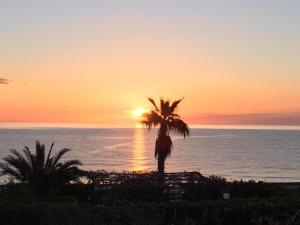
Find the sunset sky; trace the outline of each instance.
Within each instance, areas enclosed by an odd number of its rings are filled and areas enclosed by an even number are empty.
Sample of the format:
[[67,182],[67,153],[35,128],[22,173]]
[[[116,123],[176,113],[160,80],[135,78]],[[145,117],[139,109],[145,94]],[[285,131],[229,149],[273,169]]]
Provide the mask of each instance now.
[[193,0],[129,0],[85,1],[81,0],[23,1],[8,0],[0,2],[0,122],[55,123],[71,123],[94,124],[105,126],[135,126],[138,119],[131,111],[137,108],[148,109],[150,105],[146,98],[151,97],[158,100],[160,96],[172,99],[184,98],[179,111],[188,124],[240,124],[279,125],[300,125],[300,1],[278,0],[209,0],[205,1]]

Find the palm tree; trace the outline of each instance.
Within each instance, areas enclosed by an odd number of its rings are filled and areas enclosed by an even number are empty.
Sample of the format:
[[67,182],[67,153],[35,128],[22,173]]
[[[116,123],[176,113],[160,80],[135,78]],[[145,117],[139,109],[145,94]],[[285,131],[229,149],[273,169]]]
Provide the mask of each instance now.
[[183,98],[175,101],[171,103],[167,100],[160,99],[160,106],[159,108],[152,98],[147,98],[154,107],[154,109],[147,113],[144,113],[142,123],[149,128],[159,127],[155,147],[155,157],[158,162],[158,171],[159,183],[163,182],[164,178],[165,161],[168,156],[170,156],[172,148],[172,141],[169,135],[170,132],[174,132],[184,136],[184,138],[190,134],[189,127],[184,121],[180,119],[180,116],[176,112],[179,104],[183,99]]
[[37,195],[44,195],[57,190],[60,186],[69,182],[78,180],[79,170],[78,166],[83,164],[78,160],[70,160],[62,162],[61,163],[61,159],[70,149],[65,148],[61,150],[53,156],[51,155],[54,144],[53,142],[46,157],[45,145],[36,140],[35,155],[30,151],[28,147],[25,146],[22,154],[14,149],[10,150],[11,154],[3,158],[4,163],[0,163],[0,170],[1,168],[0,176],[7,175],[11,176],[18,181],[29,185]]

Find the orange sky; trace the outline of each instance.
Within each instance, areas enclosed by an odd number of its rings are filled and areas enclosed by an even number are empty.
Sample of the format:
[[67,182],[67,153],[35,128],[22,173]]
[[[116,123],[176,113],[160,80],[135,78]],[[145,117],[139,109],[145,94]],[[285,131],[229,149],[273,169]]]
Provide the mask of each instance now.
[[135,126],[137,119],[128,112],[136,108],[150,108],[145,97],[152,97],[158,100],[160,96],[175,99],[185,97],[180,107],[180,112],[189,124],[261,124],[300,125],[299,117],[300,107],[300,62],[299,27],[295,21],[296,13],[291,2],[275,4],[271,10],[267,5],[257,2],[252,5],[237,4],[234,12],[230,4],[220,3],[220,9],[208,3],[183,4],[179,2],[163,4],[158,1],[124,4],[120,1],[100,5],[94,2],[88,6],[76,1],[70,9],[66,1],[61,4],[55,1],[46,5],[32,4],[16,7],[13,3],[0,6],[0,21],[6,21],[6,25],[0,32],[0,122],[76,123],[95,124],[106,126]]

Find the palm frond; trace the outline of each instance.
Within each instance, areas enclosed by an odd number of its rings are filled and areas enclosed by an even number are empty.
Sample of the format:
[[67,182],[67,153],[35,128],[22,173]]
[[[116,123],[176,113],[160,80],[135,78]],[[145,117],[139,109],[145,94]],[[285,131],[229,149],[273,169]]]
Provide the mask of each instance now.
[[61,150],[52,158],[52,166],[55,167],[56,167],[56,165],[63,155],[72,150],[69,150],[71,149],[65,148]]
[[151,102],[155,109],[155,111],[159,111],[159,110],[155,102],[152,98],[148,98],[149,101]]
[[69,160],[67,161],[66,161],[60,164],[58,167],[60,170],[68,169],[69,167],[78,166],[82,165],[82,162],[79,160]]
[[42,144],[38,141],[36,141],[36,164],[37,168],[40,168],[38,169],[43,170],[44,166],[45,158],[45,145]]
[[180,119],[174,119],[168,122],[168,129],[173,132],[178,133],[184,136],[184,137],[189,136],[190,132],[188,125],[182,120]]
[[28,171],[32,170],[31,169],[28,163],[24,158],[20,157],[20,158],[16,155],[14,153],[15,150],[11,150],[12,154],[13,155],[9,155],[3,158],[3,161],[7,163],[3,164],[2,171],[3,169],[2,173],[12,175],[10,176],[15,176],[15,178],[21,181],[27,177],[28,177]]
[[46,160],[47,162],[50,158],[52,150],[54,146],[54,141],[51,145],[50,149],[48,153],[47,160]]
[[169,100],[165,100],[161,98],[160,101],[160,111],[162,116],[166,118],[167,117],[169,116],[170,112],[170,102]]
[[48,170],[51,165],[53,160],[51,159],[50,158],[52,150],[54,146],[54,141],[51,145],[50,150],[49,150],[45,164],[45,169]]
[[148,113],[144,113],[143,116],[143,120],[140,122],[145,125],[150,129],[150,128],[159,126],[162,120],[162,117],[156,112],[152,110],[152,111]]
[[19,173],[20,172],[12,168],[8,165],[3,163],[0,163],[0,170],[1,168],[0,176],[7,175],[9,175],[20,181],[24,180],[23,179],[22,175]]
[[13,149],[12,149],[9,151],[13,154],[7,156],[3,158],[3,161],[7,162],[9,165],[14,167],[18,169],[30,169],[30,166],[26,160],[20,153]]
[[32,154],[27,146],[25,146],[23,150],[23,152],[27,160],[27,161],[33,170],[37,168],[36,167],[35,161],[36,157]]
[[24,158],[19,152],[14,149],[10,149],[9,151],[10,151],[12,155],[13,155],[17,158],[21,160],[24,160]]
[[178,105],[184,98],[182,98],[180,99],[175,101],[171,104],[170,108],[170,112],[173,113],[177,107]]

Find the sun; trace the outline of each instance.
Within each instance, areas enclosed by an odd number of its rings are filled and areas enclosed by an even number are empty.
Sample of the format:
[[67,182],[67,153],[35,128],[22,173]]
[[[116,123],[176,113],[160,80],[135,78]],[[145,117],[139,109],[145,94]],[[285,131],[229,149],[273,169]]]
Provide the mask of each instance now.
[[142,108],[137,108],[133,110],[132,111],[132,115],[136,118],[141,118],[142,115],[147,112],[147,110]]
[[132,110],[131,109],[130,113],[132,117],[136,122],[136,123],[135,127],[138,128],[142,128],[144,127],[142,123],[141,122],[143,115],[143,114],[148,112],[150,111],[143,108],[136,108]]

